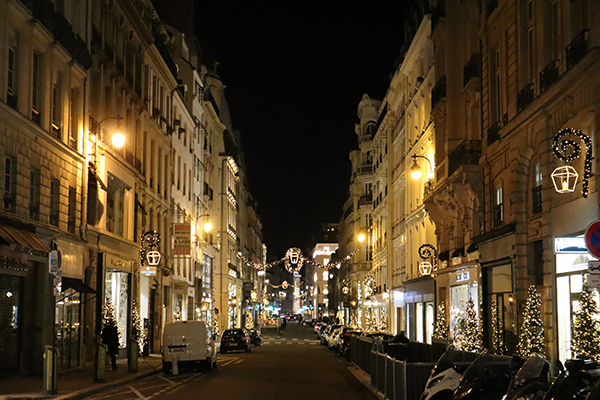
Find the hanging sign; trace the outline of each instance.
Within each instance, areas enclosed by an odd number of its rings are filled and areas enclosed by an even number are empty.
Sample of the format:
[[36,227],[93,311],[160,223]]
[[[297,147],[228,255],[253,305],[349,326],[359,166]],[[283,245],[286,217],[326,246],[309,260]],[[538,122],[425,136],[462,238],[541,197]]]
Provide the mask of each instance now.
[[190,255],[191,251],[191,223],[175,223],[173,231],[174,243],[174,255]]
[[592,288],[600,289],[600,261],[589,261],[588,264],[588,275],[587,282],[589,287]]
[[56,250],[53,250],[49,252],[49,273],[55,275],[57,274],[60,267],[61,261],[61,256],[60,252]]

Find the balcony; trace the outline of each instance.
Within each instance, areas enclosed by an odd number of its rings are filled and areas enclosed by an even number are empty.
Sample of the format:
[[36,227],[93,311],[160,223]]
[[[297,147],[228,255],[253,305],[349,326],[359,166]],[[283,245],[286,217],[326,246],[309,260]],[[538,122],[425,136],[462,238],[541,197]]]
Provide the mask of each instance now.
[[437,105],[441,99],[446,97],[446,77],[445,75],[440,77],[435,85],[432,90],[431,95],[432,109],[434,109]]
[[477,165],[481,156],[481,141],[477,140],[465,140],[449,154],[449,168],[448,175],[450,175],[462,166],[465,165]]
[[533,102],[534,98],[534,88],[533,83],[529,83],[518,93],[517,98],[517,106],[518,112],[522,111]]
[[367,195],[364,195],[359,198],[358,204],[359,208],[361,206],[369,205],[372,203],[373,199],[372,193]]
[[549,64],[539,73],[540,85],[540,92],[544,91],[558,81],[559,77],[559,60],[554,60]]
[[588,50],[588,45],[587,43],[589,35],[589,30],[584,30],[576,36],[574,40],[566,47],[566,66],[567,70],[574,66],[576,64],[587,54]]
[[464,66],[463,69],[463,87],[466,87],[471,80],[476,78],[480,78],[480,54],[473,54]]
[[493,123],[488,129],[487,135],[488,139],[488,146],[501,139],[501,137],[499,133],[500,127],[499,123]]
[[356,170],[356,175],[361,175],[372,174],[373,172],[373,165],[371,164],[361,164]]

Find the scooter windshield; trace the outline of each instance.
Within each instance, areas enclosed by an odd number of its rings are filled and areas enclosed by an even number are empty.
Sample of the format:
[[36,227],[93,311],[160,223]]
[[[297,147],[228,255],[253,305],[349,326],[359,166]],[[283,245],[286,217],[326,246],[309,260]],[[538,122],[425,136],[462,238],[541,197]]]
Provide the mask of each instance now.
[[458,354],[454,347],[450,346],[442,355],[436,364],[434,368],[431,373],[431,376],[435,376],[444,371],[454,366],[454,362]]
[[485,368],[491,356],[486,354],[482,354],[470,365],[464,373],[461,379],[461,385],[470,382],[474,381],[483,377],[485,372]]
[[511,382],[507,393],[509,394],[517,388],[522,385],[533,380],[538,379],[543,372],[544,368],[547,364],[546,360],[542,355],[535,354],[530,356],[527,360],[519,370]]

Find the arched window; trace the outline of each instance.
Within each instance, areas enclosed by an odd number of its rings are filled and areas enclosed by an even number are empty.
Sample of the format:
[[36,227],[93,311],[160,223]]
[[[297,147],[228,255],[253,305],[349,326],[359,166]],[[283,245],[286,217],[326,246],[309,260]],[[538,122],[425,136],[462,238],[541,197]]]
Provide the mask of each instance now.
[[534,172],[534,176],[532,194],[532,209],[533,213],[538,213],[542,212],[543,207],[542,206],[542,185],[543,179],[541,166],[539,160],[535,165]]

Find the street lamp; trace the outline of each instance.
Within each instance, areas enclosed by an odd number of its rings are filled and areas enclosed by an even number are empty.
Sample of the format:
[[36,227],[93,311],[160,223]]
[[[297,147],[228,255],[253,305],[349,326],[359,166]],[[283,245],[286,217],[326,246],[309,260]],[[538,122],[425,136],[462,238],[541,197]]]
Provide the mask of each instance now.
[[364,233],[359,233],[357,238],[360,243],[365,242],[363,241],[367,238],[366,237]]
[[120,150],[124,145],[126,139],[124,134],[119,131],[120,126],[120,122],[124,118],[118,115],[113,117],[107,117],[97,122],[90,116],[90,127],[89,136],[92,148],[88,152],[93,158],[91,164],[95,170],[97,167],[97,148],[99,140],[104,140],[104,132],[102,128],[102,124],[109,120],[117,120],[117,129],[115,129],[111,138],[113,147]]
[[410,169],[411,171],[411,177],[415,180],[416,180],[420,179],[421,175],[421,168],[417,161],[417,158],[421,158],[425,159],[428,163],[430,169],[429,170],[429,175],[433,174],[433,166],[431,162],[427,157],[419,155],[413,155],[413,164]]

